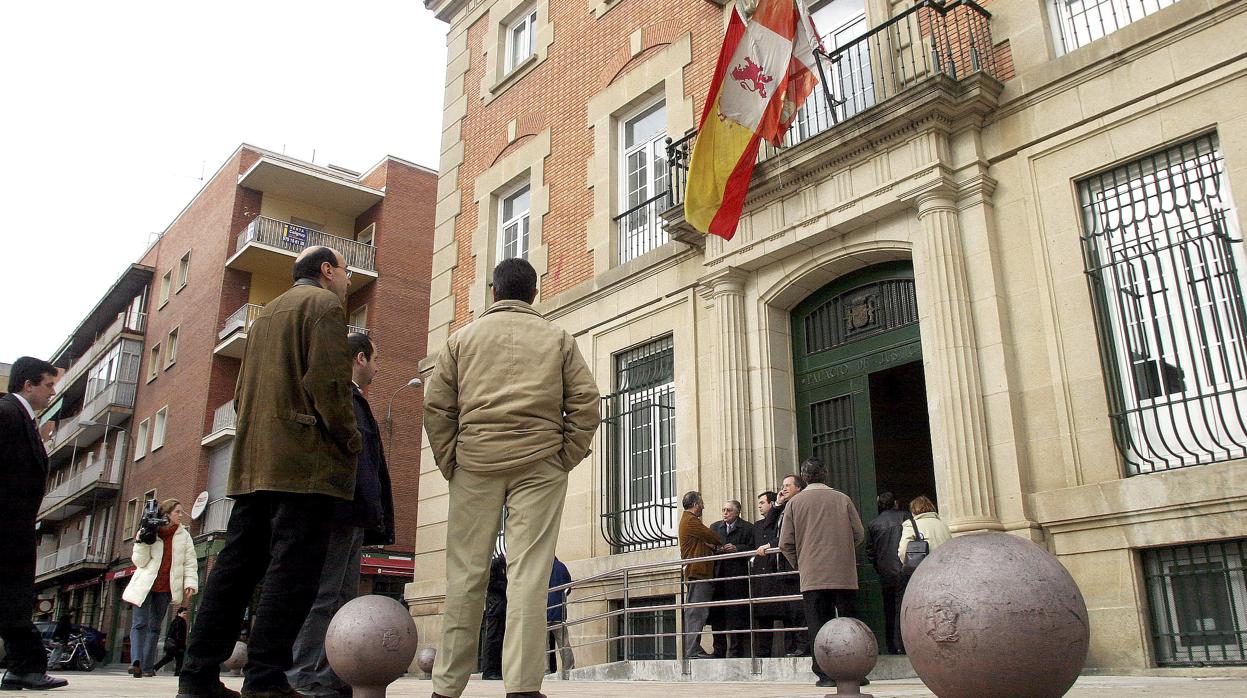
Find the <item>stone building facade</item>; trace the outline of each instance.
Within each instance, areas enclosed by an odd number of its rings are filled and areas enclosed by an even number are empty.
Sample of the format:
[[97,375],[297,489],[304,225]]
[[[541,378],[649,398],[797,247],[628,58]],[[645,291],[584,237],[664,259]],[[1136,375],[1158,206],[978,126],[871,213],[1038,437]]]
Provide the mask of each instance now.
[[[869,521],[877,492],[932,496],[955,534],[997,529],[1028,538],[1055,553],[1080,584],[1091,614],[1090,667],[1123,670],[1247,663],[1247,515],[1247,348],[1241,231],[1232,193],[1247,193],[1247,118],[1234,106],[1247,92],[1247,59],[1236,37],[1247,24],[1241,0],[893,3],[876,0],[810,3],[829,57],[822,60],[830,91],[812,98],[781,149],[764,146],[735,239],[703,238],[688,227],[680,207],[690,148],[729,11],[715,2],[432,0],[426,4],[450,27],[428,343],[431,352],[487,305],[489,269],[503,256],[525,254],[541,275],[539,309],[576,336],[604,394],[604,422],[591,458],[572,473],[558,551],[576,579],[679,556],[672,544],[680,494],[700,489],[711,512],[725,499],[751,502],[811,453],[830,462],[830,483],[852,495]],[[447,489],[426,448],[422,459],[415,581],[405,591],[423,640],[437,641],[444,588]],[[601,595],[572,617],[619,609],[618,577],[578,592]],[[663,603],[678,588],[670,574],[636,575],[654,584],[630,604]],[[877,581],[864,565],[859,605],[878,627]],[[578,665],[626,657],[617,642],[589,645]],[[621,634],[617,620],[577,628],[580,643]],[[675,614],[662,610],[646,621],[674,632]],[[668,656],[661,641],[646,656]]]

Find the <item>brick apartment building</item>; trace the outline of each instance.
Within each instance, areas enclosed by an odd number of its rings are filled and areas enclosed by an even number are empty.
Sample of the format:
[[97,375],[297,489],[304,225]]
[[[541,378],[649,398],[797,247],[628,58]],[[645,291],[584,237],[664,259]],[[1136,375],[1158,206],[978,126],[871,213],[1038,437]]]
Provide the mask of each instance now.
[[[395,495],[397,540],[393,546],[365,551],[361,592],[398,596],[411,575],[421,427],[420,394],[405,387],[424,355],[436,172],[391,156],[364,173],[316,165],[245,144],[237,149],[137,262],[127,269],[52,360],[67,371],[59,387],[60,397],[43,415],[53,470],[40,520],[42,536],[37,580],[44,609],[56,614],[73,610],[77,621],[108,632],[111,659],[120,659],[126,645],[131,607],[120,598],[132,569],[128,557],[144,500],[177,497],[189,511],[200,493],[208,495],[203,514],[189,524],[200,556],[201,584],[220,546],[233,501],[224,496],[234,430],[233,392],[253,313],[290,286],[294,258],[303,247],[324,243],[341,251],[353,275],[347,310],[351,328],[368,332],[377,345],[380,371],[366,394],[383,429]],[[384,433],[385,418],[390,405],[392,433]]]
[[[731,5],[712,0],[589,0],[587,5],[536,0],[427,0],[426,5],[449,25],[444,124],[428,345],[432,351],[487,306],[490,269],[503,256],[525,255],[540,272],[539,310],[576,336],[606,398],[593,458],[572,472],[558,553],[576,579],[673,559],[679,496],[697,488],[713,513],[725,498],[749,503],[812,453],[830,463],[832,484],[853,496],[866,521],[875,515],[877,492],[932,496],[955,533],[998,529],[1031,539],[1055,553],[1079,583],[1091,612],[1090,666],[1126,670],[1247,663],[1247,476],[1247,310],[1242,297],[1244,250],[1231,192],[1247,193],[1247,118],[1233,105],[1247,95],[1247,47],[1228,38],[1247,28],[1243,0],[1022,0],[960,1],[810,0],[829,88],[808,101],[782,148],[763,147],[735,239],[706,238],[689,229],[681,205],[689,156]],[[427,451],[422,464],[415,581],[405,592],[424,642],[437,642],[443,600],[447,488]],[[671,601],[679,592],[674,573],[649,571],[624,601],[620,574],[608,574],[573,595],[572,619]],[[659,610],[576,625],[574,642],[679,628],[675,612]],[[611,660],[677,656],[673,638],[598,643],[577,651],[577,666]],[[876,631],[882,630],[878,580],[864,565],[858,606]]]

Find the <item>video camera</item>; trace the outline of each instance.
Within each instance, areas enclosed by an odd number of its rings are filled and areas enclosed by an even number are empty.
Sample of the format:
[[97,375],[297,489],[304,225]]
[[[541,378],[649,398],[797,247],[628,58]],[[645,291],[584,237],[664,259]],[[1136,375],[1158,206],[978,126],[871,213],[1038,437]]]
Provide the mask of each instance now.
[[152,544],[156,541],[159,528],[168,525],[169,519],[160,513],[159,504],[155,499],[149,499],[145,503],[137,537],[138,541],[145,544]]

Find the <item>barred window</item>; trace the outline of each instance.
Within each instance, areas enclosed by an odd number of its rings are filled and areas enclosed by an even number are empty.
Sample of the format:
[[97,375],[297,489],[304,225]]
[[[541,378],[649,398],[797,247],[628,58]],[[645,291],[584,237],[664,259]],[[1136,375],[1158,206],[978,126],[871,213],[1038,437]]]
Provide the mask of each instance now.
[[[672,660],[676,659],[676,610],[669,608],[650,610],[633,610],[675,605],[675,598],[670,596],[630,599],[629,612],[616,615],[612,624],[611,661]],[[612,611],[622,611],[624,604],[620,601],[611,601]]]
[[602,526],[604,536],[616,553],[676,544],[674,382],[674,359],[672,338],[668,336],[615,356],[617,392],[603,398],[602,438],[605,470],[604,476]]
[[1247,538],[1213,543],[1144,550],[1142,556],[1157,664],[1164,666],[1196,666],[1247,663],[1247,583],[1244,576],[1247,558]]
[[1215,134],[1200,137],[1082,181],[1079,188],[1084,224],[1083,244],[1109,394],[1113,433],[1130,475],[1242,458],[1247,452],[1247,344],[1244,339],[1246,319],[1242,294],[1243,244]]
[[1062,53],[1067,53],[1090,43],[1177,2],[1177,0],[1048,0],[1057,48]]

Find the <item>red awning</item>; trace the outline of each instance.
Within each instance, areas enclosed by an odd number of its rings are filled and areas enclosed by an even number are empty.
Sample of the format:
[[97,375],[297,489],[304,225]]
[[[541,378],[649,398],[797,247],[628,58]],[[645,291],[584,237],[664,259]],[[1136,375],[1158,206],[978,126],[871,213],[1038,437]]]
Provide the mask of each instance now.
[[414,559],[371,557],[361,557],[361,574],[366,575],[399,576],[414,577]]
[[98,577],[93,579],[64,586],[60,591],[67,592],[72,591],[97,585],[101,583],[104,577]]
[[136,567],[131,566],[124,569],[111,571],[106,574],[104,578],[107,582],[118,578],[122,578],[130,576],[136,571]]

